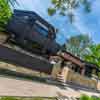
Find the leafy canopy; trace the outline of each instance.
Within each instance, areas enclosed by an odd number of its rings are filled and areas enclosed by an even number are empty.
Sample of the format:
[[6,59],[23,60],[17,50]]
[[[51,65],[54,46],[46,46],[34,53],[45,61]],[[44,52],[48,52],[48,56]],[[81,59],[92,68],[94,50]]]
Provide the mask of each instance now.
[[88,47],[92,44],[92,40],[88,35],[80,34],[81,35],[73,36],[67,40],[67,41],[64,48],[65,48],[66,51],[70,52],[75,55],[81,58],[83,58],[85,54],[88,54]]
[[5,26],[7,23],[12,14],[12,9],[11,11],[10,5],[14,6],[14,2],[15,4],[16,0],[0,0],[0,31],[4,31],[5,30]]
[[77,8],[82,7],[84,8],[85,12],[90,12],[91,10],[91,2],[90,2],[87,0],[51,0],[51,2],[53,6],[48,8],[48,11],[49,15],[53,15],[58,11],[60,15],[66,16],[66,14],[69,18],[72,23],[74,19],[74,13]]
[[93,63],[100,67],[100,44],[96,45],[91,45],[89,48],[89,54],[87,55],[85,55],[84,59],[89,62]]

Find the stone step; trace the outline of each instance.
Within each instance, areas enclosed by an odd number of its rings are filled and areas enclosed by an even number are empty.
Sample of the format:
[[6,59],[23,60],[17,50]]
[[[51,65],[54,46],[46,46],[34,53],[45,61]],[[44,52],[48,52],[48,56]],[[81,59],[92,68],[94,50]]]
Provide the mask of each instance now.
[[64,79],[64,75],[60,74],[57,75],[57,80],[61,82],[65,82]]
[[57,77],[64,77],[64,75],[58,74]]

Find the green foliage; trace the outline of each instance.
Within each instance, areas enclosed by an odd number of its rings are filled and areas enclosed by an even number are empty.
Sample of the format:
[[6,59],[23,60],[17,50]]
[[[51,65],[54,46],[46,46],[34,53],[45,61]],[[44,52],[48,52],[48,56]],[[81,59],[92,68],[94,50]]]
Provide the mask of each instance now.
[[5,30],[5,26],[7,23],[12,14],[12,9],[11,11],[10,5],[14,6],[15,3],[18,4],[16,0],[0,0],[0,31],[4,31]]
[[80,100],[90,100],[90,97],[86,95],[82,95],[80,98]]
[[[48,11],[49,15],[53,15],[58,11],[60,15],[64,15],[63,16],[67,15],[72,23],[74,19],[74,11],[81,6],[83,6],[83,7],[85,11],[86,12],[90,12],[91,10],[91,3],[87,0],[51,0],[51,2],[53,6],[54,7],[50,7],[48,8],[49,10]],[[51,13],[52,11],[53,13],[54,14]]]
[[20,100],[14,97],[1,97],[0,100]]
[[95,97],[91,97],[87,95],[83,94],[85,95],[81,95],[80,100],[100,100],[100,98]]
[[48,8],[48,11],[50,16],[55,14],[56,13],[56,9],[54,8]]
[[85,55],[84,59],[89,62],[93,63],[100,67],[100,44],[96,45],[91,45],[89,48],[89,54],[87,55]]
[[65,50],[72,53],[73,54],[81,58],[83,58],[85,54],[88,54],[87,48],[92,44],[92,40],[91,39],[88,35],[80,34],[81,35],[74,36],[68,39],[65,45]]
[[12,13],[9,5],[7,1],[5,0],[0,0],[0,31],[4,31],[4,28],[7,23],[7,22],[9,19]]
[[[15,97],[1,97],[0,100],[55,100],[55,98],[43,98],[39,97],[35,98],[27,98]],[[87,95],[83,94],[82,96],[81,94],[80,100],[100,100],[100,98],[96,97],[91,97]]]
[[57,100],[54,98],[46,98],[38,97],[30,98],[32,97],[28,98],[18,97],[1,97],[0,100]]

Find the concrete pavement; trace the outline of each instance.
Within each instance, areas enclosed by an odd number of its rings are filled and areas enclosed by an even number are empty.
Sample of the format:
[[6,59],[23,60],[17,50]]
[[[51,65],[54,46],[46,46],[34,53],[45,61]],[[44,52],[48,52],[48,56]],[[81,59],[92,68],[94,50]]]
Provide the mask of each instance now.
[[35,96],[50,97],[60,96],[75,97],[79,97],[80,95],[85,93],[86,94],[91,95],[100,96],[99,93],[96,93],[92,91],[76,90],[67,86],[66,85],[65,89],[63,89],[60,87],[54,85],[44,84],[46,83],[41,83],[33,81],[23,80],[11,78],[4,77],[0,77],[0,96]]

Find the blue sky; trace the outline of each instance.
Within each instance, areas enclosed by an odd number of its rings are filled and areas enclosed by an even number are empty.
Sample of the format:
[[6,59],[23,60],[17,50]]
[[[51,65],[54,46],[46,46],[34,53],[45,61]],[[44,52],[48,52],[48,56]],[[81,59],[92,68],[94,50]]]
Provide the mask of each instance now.
[[16,0],[19,2],[19,6],[15,6],[15,8],[24,10],[28,10],[37,12],[38,14],[49,22],[57,28],[59,29],[59,32],[58,32],[56,41],[61,44],[65,43],[66,39],[70,38],[69,37],[77,35],[81,33],[82,34],[89,34],[89,35],[93,40],[96,43],[100,43],[100,0],[94,0],[94,2],[92,4],[92,9],[91,13],[86,14],[82,9],[78,9],[75,13],[76,16],[75,17],[76,21],[75,19],[74,25],[71,25],[67,17],[63,17],[59,15],[57,15],[57,14],[51,17],[52,16],[48,16],[47,9],[47,8],[52,5],[51,4],[50,0]]

